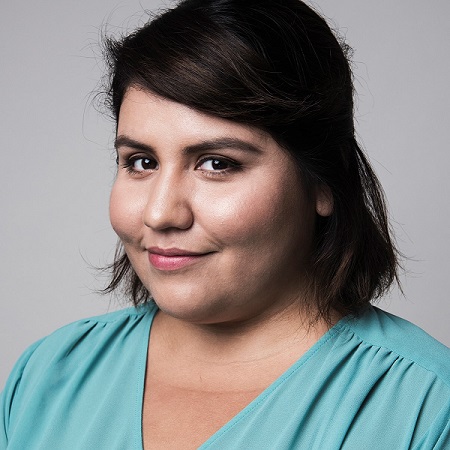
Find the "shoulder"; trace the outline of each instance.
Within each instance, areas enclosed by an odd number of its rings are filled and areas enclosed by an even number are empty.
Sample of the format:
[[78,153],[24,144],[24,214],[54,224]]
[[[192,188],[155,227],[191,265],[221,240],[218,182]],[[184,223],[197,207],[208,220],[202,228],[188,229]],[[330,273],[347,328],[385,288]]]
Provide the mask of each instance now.
[[[79,320],[57,330],[29,347],[17,362],[0,396],[0,448],[5,447],[7,441],[13,439],[22,443],[14,448],[57,448],[54,444],[35,445],[44,438],[51,442],[54,437],[61,435],[57,428],[70,428],[66,418],[72,416],[75,425],[84,419],[87,410],[95,404],[106,405],[102,420],[106,423],[114,423],[115,430],[128,426],[133,427],[133,422],[120,416],[115,419],[114,412],[120,404],[126,415],[132,418],[136,398],[142,397],[136,382],[129,383],[128,379],[137,379],[144,372],[150,327],[157,308],[153,303],[137,308],[129,308],[103,315]],[[18,430],[34,430],[26,433]]]
[[136,308],[132,307],[101,315],[79,320],[62,327],[33,344],[24,352],[16,363],[9,377],[3,393],[6,396],[8,391],[16,392],[18,386],[25,378],[28,383],[33,383],[44,377],[49,373],[60,373],[93,361],[98,361],[101,356],[118,350],[125,345],[133,345],[132,340],[141,341],[143,336],[148,334],[149,324],[158,309],[153,303]]
[[[331,331],[330,346],[323,369],[325,373],[323,379],[328,381],[327,388],[319,392],[326,392],[334,399],[339,399],[339,415],[359,425],[345,438],[349,448],[368,448],[368,442],[379,442],[379,448],[446,448],[450,439],[450,349],[436,340],[414,324],[374,307],[369,307],[361,316],[343,318]],[[402,423],[402,433],[394,424]],[[336,389],[329,387],[330,383],[336,385]],[[374,427],[367,425],[377,423]]]
[[138,329],[140,324],[152,319],[158,308],[152,303],[137,307],[132,307],[97,316],[81,319],[60,328],[31,346],[24,354],[21,359],[22,363],[28,364],[38,357],[42,358],[47,355],[51,356],[53,360],[59,355],[62,357],[72,356],[81,348],[86,351],[89,347],[97,348],[104,343],[110,342],[120,339],[121,335],[133,336],[129,331]]
[[440,380],[450,388],[450,349],[435,339],[419,327],[408,321],[375,307],[371,307],[358,317],[345,318],[340,325],[344,329],[353,334],[363,347],[367,347],[388,353],[397,361],[401,360],[406,364],[410,364],[434,374]]

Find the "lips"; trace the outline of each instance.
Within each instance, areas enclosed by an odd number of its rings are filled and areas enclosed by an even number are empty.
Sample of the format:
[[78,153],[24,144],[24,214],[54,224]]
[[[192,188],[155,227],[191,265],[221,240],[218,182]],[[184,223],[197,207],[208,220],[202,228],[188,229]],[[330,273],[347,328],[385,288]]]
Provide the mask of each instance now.
[[171,271],[178,270],[198,262],[211,254],[210,252],[202,253],[175,248],[162,249],[157,247],[152,247],[148,249],[148,257],[151,265],[158,270],[163,271]]

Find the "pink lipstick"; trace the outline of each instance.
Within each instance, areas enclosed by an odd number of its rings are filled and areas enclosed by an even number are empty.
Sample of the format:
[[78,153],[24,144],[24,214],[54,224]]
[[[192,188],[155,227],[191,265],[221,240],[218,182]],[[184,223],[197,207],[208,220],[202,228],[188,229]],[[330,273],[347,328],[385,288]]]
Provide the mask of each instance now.
[[176,248],[163,249],[156,247],[152,247],[148,249],[149,261],[152,266],[157,269],[163,271],[172,271],[180,269],[199,261],[199,260],[211,253],[201,253],[193,252]]

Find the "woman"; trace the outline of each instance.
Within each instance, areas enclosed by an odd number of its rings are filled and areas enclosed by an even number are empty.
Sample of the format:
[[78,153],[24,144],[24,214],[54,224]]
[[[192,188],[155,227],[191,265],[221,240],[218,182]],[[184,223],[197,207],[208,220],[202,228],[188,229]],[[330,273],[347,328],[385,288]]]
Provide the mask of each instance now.
[[177,449],[181,448],[254,449],[357,449],[450,448],[450,351],[413,325],[369,305],[370,301],[382,295],[397,278],[397,254],[390,236],[381,189],[370,166],[354,139],[352,81],[345,45],[340,45],[323,19],[299,0],[186,0],[119,42],[109,40],[107,56],[112,70],[107,100],[117,123],[116,143],[118,170],[110,202],[111,223],[122,243],[112,267],[113,277],[106,291],[122,288],[135,307],[68,325],[32,346],[19,360],[1,397],[1,448]]

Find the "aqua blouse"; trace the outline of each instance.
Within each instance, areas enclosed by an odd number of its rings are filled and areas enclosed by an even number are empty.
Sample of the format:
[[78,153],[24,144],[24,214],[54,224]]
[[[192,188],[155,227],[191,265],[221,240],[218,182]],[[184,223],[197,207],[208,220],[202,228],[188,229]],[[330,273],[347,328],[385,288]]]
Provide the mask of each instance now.
[[[450,449],[450,349],[435,340],[413,324],[371,306],[360,318],[346,317],[329,330],[316,344],[254,400],[203,444],[200,449],[332,450],[337,449],[355,450]],[[18,361],[0,397],[0,449],[19,450],[87,449],[92,450],[142,450],[142,403],[147,351],[152,320],[157,310],[156,305],[150,304],[79,321],[62,328],[31,346]]]

